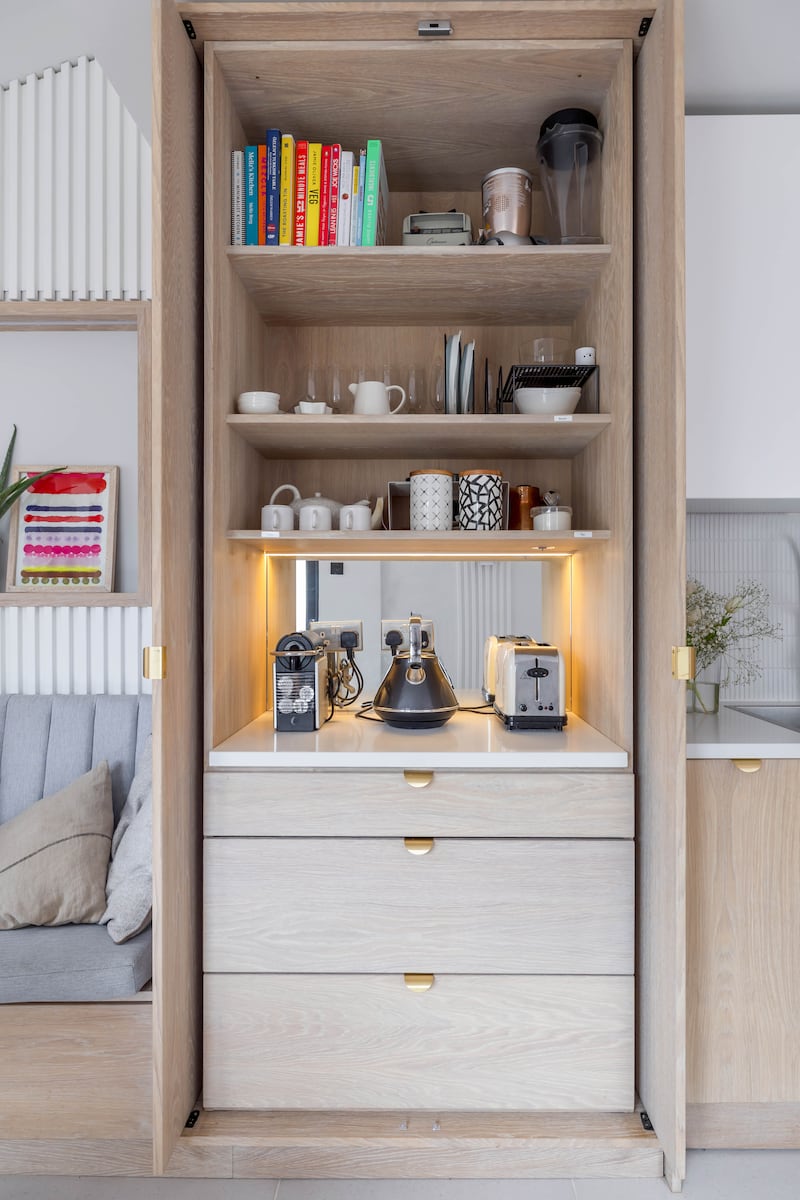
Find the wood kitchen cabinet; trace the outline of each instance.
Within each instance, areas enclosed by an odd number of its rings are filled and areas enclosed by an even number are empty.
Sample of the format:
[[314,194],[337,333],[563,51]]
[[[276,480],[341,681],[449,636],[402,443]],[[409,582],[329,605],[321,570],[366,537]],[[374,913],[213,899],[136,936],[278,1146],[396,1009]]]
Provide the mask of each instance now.
[[800,761],[764,759],[756,772],[742,771],[730,759],[688,762],[687,810],[687,1140],[690,1147],[800,1147],[800,942]]
[[[665,1175],[675,1189],[683,1176],[683,781],[670,769],[684,755],[683,689],[670,673],[670,647],[683,637],[683,515],[663,497],[683,493],[682,4],[590,4],[454,0],[439,13],[453,23],[450,37],[420,38],[417,25],[433,13],[419,2],[206,4],[158,2],[163,23],[186,31],[203,66],[205,191],[205,559],[206,971],[203,1027],[204,1108],[177,1144],[183,1170],[255,1176]],[[622,757],[594,791],[580,769],[541,770],[516,771],[502,755],[483,769],[502,781],[483,803],[471,770],[434,771],[426,783],[354,758],[340,771],[303,763],[315,781],[299,791],[302,773],[267,761],[226,769],[221,747],[261,720],[270,707],[269,650],[295,623],[295,561],[461,553],[471,558],[539,558],[546,566],[545,605],[568,646],[570,709]],[[520,339],[552,334],[597,347],[602,376],[601,413],[557,426],[514,416],[364,418],[240,417],[233,412],[236,394],[254,387],[277,388],[287,401],[303,393],[308,363],[356,362],[366,345],[374,362],[427,362],[439,351],[443,333],[458,329],[495,363],[517,362]],[[230,151],[260,139],[267,125],[356,148],[370,135],[383,139],[391,188],[389,245],[374,249],[230,247]],[[284,534],[266,545],[258,527],[260,506],[285,481],[351,503],[424,465],[463,470],[490,451],[503,475],[548,475],[590,536],[536,539],[528,535]],[[401,247],[401,218],[410,211],[456,207],[479,217],[482,174],[500,165],[533,162],[539,123],[567,103],[593,109],[603,130],[601,245],[431,248]],[[451,929],[470,931],[469,879],[505,879],[527,850],[561,876],[547,898],[589,904],[612,874],[598,945],[582,945],[579,923],[561,917],[525,879],[479,937],[492,961],[450,955]],[[226,928],[237,924],[243,949],[251,937],[238,918],[270,908],[269,857],[286,837],[287,894],[300,885],[312,924],[288,957],[274,959],[269,945],[243,970]],[[392,937],[411,863],[403,839],[423,834],[440,845],[414,863],[445,910],[431,925],[430,961],[401,962],[414,948]],[[335,949],[354,933],[336,899],[350,870],[358,870],[374,943],[337,960]],[[536,905],[543,942],[517,967],[501,947]],[[156,117],[174,139],[186,134],[188,97],[175,95]],[[394,796],[412,826],[388,829],[385,809]],[[382,1083],[374,1047],[384,1047],[388,1076]],[[523,1050],[523,1071],[511,1067],[516,1035]],[[471,1075],[475,1090],[459,1104],[460,1086]],[[418,959],[426,959],[426,929],[421,922]]]
[[711,501],[789,501],[796,508],[800,494],[795,448],[800,438],[800,415],[792,382],[795,369],[797,272],[800,261],[800,240],[795,201],[800,185],[800,115],[759,115],[688,116],[686,124],[687,365],[687,496],[691,505],[708,510]]

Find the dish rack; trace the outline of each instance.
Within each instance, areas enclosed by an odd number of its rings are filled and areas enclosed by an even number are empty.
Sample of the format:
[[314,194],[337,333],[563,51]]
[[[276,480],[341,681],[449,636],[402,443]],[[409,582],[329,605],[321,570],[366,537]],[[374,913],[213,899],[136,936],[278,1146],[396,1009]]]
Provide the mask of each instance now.
[[501,368],[499,375],[496,402],[496,411],[501,414],[506,408],[513,412],[514,390],[519,387],[581,387],[582,393],[576,411],[583,413],[599,413],[599,373],[597,365],[583,365],[538,363],[534,364],[518,364],[511,366],[504,381]]

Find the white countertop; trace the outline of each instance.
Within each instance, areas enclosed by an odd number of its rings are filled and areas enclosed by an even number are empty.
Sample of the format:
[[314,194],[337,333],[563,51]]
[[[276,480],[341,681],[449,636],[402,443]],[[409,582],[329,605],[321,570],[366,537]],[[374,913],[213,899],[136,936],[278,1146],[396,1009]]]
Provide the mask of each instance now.
[[[210,768],[362,768],[465,769],[518,769],[533,768],[548,769],[627,768],[627,753],[586,723],[569,713],[565,730],[507,731],[495,715],[458,712],[446,725],[434,730],[401,730],[390,727],[376,718],[363,719],[348,711],[337,711],[332,720],[314,733],[276,733],[272,726],[272,713],[268,711],[215,748],[209,755]],[[461,703],[478,704],[481,699],[475,695],[460,695]]]
[[800,734],[735,710],[723,705],[717,715],[687,714],[687,759],[752,758],[800,758]]

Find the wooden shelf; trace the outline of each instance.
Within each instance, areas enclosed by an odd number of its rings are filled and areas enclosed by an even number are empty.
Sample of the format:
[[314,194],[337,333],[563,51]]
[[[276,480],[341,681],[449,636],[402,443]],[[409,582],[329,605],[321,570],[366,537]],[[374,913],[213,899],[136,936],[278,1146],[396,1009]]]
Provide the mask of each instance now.
[[349,414],[318,416],[283,413],[275,415],[248,416],[229,415],[227,424],[268,459],[384,459],[420,455],[431,457],[457,456],[474,452],[478,445],[482,453],[509,458],[571,458],[578,454],[612,422],[608,414],[575,414],[570,421],[556,420],[551,416],[530,416],[517,414],[448,416],[443,414],[362,417]]
[[274,557],[292,557],[316,560],[401,557],[418,559],[447,557],[492,559],[561,556],[587,550],[610,537],[609,531],[597,530],[559,532],[519,531],[475,532],[457,530],[450,532],[413,532],[405,530],[353,532],[309,532],[297,530],[275,534],[252,530],[228,531],[228,540],[260,550]]
[[87,588],[85,595],[76,587],[73,593],[59,592],[56,588],[48,589],[46,585],[38,585],[29,591],[9,592],[0,592],[0,608],[61,607],[148,607],[151,603],[151,597],[148,593],[94,592]]
[[150,300],[134,301],[113,301],[97,300],[75,301],[70,300],[36,301],[0,301],[0,329],[40,331],[76,330],[99,331],[139,330],[148,316],[151,304]]
[[443,322],[488,325],[527,324],[535,321],[570,322],[577,318],[612,255],[610,245],[585,246],[473,247],[360,247],[338,248],[279,247],[228,247],[228,258],[260,314],[272,324],[296,326],[355,325],[438,325]]

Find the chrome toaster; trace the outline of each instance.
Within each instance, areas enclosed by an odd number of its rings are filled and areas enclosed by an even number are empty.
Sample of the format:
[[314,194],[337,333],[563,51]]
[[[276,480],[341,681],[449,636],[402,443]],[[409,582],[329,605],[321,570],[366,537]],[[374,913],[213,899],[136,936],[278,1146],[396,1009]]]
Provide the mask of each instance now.
[[556,647],[531,641],[527,646],[512,642],[502,642],[497,646],[495,666],[495,687],[494,710],[509,730],[553,729],[560,730],[567,724],[564,659]]

